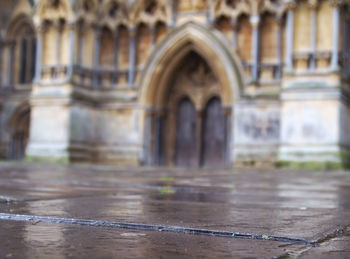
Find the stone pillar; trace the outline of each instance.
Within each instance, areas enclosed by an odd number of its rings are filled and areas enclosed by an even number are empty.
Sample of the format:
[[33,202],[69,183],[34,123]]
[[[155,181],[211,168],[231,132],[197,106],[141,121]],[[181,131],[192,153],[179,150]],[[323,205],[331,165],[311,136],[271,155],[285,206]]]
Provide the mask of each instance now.
[[130,40],[129,59],[129,70],[128,81],[129,87],[133,87],[134,83],[135,72],[136,54],[136,31],[134,27],[132,27],[129,32]]
[[160,160],[161,160],[160,156],[161,148],[161,113],[158,111],[153,114],[153,118],[154,128],[153,135],[151,139],[153,138],[152,160],[151,163],[153,165],[160,165]]
[[231,20],[232,32],[232,44],[235,49],[239,48],[238,47],[238,42],[237,27],[237,20],[235,19],[236,20]]
[[311,52],[309,68],[310,70],[314,70],[316,67],[316,56],[315,58],[316,53],[317,35],[317,3],[315,0],[311,0],[310,2],[311,12],[311,27],[310,29],[311,33],[310,46]]
[[152,115],[150,111],[146,111],[145,118],[145,123],[144,142],[144,161],[145,165],[152,165],[152,157],[151,150],[152,142],[152,138],[151,133],[152,135]]
[[282,75],[282,68],[283,64],[282,57],[282,36],[283,38],[282,18],[279,18],[278,23],[277,40],[276,38],[277,43],[277,47],[276,52],[278,67],[276,73],[275,79],[281,79]]
[[294,31],[294,11],[292,7],[291,5],[287,13],[287,17],[286,36],[286,59],[285,64],[286,62],[286,68],[288,71],[292,71],[293,69],[293,51]]
[[2,75],[3,67],[2,69],[3,63],[3,42],[1,38],[0,39],[0,89],[2,86]]
[[93,70],[93,87],[96,88],[97,88],[99,83],[98,81],[99,65],[100,49],[101,37],[101,32],[102,34],[101,28],[97,27],[99,28],[95,28],[95,34],[94,51]]
[[214,1],[208,1],[208,5],[207,16],[206,15],[207,19],[207,23],[211,25],[214,23]]
[[114,83],[117,83],[118,81],[118,65],[119,47],[118,30],[116,30],[114,36],[114,55],[113,59],[114,73],[113,79]]
[[57,33],[56,38],[57,36],[56,48],[55,53],[56,51],[56,65],[59,66],[61,62],[60,61],[61,52],[62,42],[62,37],[63,31],[65,26],[62,24],[57,24]]
[[226,131],[225,138],[226,145],[225,156],[225,166],[230,167],[231,167],[232,163],[232,156],[231,152],[232,142],[232,128],[233,128],[231,124],[234,120],[232,120],[233,113],[232,112],[232,107],[225,107],[224,106],[223,111],[225,118],[225,127]]
[[252,57],[253,61],[252,68],[252,78],[253,82],[257,82],[258,81],[259,73],[259,29],[260,17],[257,15],[255,15],[250,17],[250,21],[252,25],[253,29],[252,34]]
[[69,63],[68,68],[67,79],[69,80],[71,79],[73,74],[74,58],[75,40],[75,24],[69,24],[69,30],[70,28],[69,35]]
[[155,36],[156,32],[155,27],[153,24],[150,28],[151,39],[151,43],[150,45],[151,49],[153,49],[155,45],[155,40],[156,36],[155,38],[156,34]]
[[85,31],[85,28],[84,27],[80,27],[79,30],[78,36],[79,34],[78,43],[78,52],[77,63],[80,67],[82,64],[82,57],[84,45],[83,35]]
[[332,26],[332,42],[333,46],[332,51],[331,62],[330,69],[334,71],[340,70],[339,69],[339,36],[340,18],[339,1],[333,1],[333,7]]
[[36,53],[35,72],[35,82],[38,83],[41,81],[41,74],[42,60],[43,42],[43,28],[42,26],[37,28],[37,49]]
[[9,87],[14,87],[14,67],[15,59],[14,61],[15,57],[15,50],[16,42],[11,42],[10,47],[10,65],[9,82]]
[[202,160],[203,160],[202,156],[203,144],[203,130],[204,116],[204,112],[202,109],[201,111],[197,111],[197,141],[197,157],[198,165],[196,166],[200,167],[202,164]]

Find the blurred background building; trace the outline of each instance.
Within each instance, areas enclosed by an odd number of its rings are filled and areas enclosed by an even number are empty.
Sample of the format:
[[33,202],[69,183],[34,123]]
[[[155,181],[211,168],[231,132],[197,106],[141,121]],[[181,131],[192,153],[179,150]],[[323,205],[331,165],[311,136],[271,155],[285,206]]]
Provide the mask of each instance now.
[[100,163],[223,167],[235,165],[272,165],[276,163],[331,163],[342,165],[349,159],[350,149],[349,77],[350,73],[350,20],[349,1],[339,0],[121,0],[0,0],[0,155],[5,159],[55,159],[63,161],[87,161]]

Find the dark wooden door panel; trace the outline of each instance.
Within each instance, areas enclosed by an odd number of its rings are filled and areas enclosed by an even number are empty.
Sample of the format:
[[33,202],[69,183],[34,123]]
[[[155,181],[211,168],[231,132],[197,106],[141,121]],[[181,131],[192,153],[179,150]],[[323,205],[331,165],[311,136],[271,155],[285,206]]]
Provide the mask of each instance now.
[[176,131],[176,154],[175,163],[177,166],[192,167],[198,166],[197,135],[197,123],[196,112],[194,106],[191,101],[187,98],[180,100],[177,108]]
[[202,165],[206,167],[221,167],[225,165],[226,137],[226,127],[225,118],[222,107],[221,102],[219,98],[213,98],[208,102],[205,110],[203,126],[203,142]]

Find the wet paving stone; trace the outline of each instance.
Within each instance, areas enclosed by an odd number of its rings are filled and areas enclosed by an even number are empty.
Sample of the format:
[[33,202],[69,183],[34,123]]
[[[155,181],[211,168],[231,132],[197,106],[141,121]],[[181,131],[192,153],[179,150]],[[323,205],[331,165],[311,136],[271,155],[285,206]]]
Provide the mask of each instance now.
[[71,226],[56,224],[50,224],[42,222],[32,223],[26,222],[0,221],[0,233],[7,233],[7,237],[4,235],[0,235],[1,249],[0,258],[39,258],[43,257],[52,258],[74,258],[78,257],[83,258],[270,258],[274,256],[281,256],[293,250],[302,248],[305,246],[279,242],[271,242],[263,240],[248,240],[220,238],[205,236],[186,235],[175,233],[121,230],[105,228],[80,226]]
[[[101,221],[173,226],[247,233],[263,236],[276,236],[302,239],[311,242],[317,242],[337,230],[350,226],[350,172],[304,172],[277,170],[227,170],[152,168],[128,168],[124,167],[79,165],[69,166],[2,163],[0,167],[0,213]],[[199,251],[188,254],[201,256],[200,247],[196,242],[203,238],[219,247],[216,243],[224,238],[212,237],[201,237],[178,233],[154,233],[146,232],[146,236],[157,236],[154,240],[166,240],[168,236],[178,236],[178,245],[185,241]],[[247,240],[225,240],[228,246],[222,246],[219,255],[231,257],[249,255],[249,244],[243,245]],[[92,227],[86,226],[72,226],[56,224],[51,227],[58,226],[68,232],[75,228],[82,235]],[[304,247],[299,244],[294,250],[294,245],[291,253],[303,257],[314,250],[308,246]],[[0,225],[6,228],[17,227],[22,223],[0,220]],[[261,249],[263,255],[269,248],[264,245],[253,245],[252,257]],[[277,248],[271,252],[273,256],[285,255],[286,250]],[[242,253],[233,254],[225,249],[235,248],[234,242]],[[104,228],[95,227],[103,239]],[[343,243],[350,245],[348,237],[340,237]],[[273,241],[267,240],[255,240],[268,244]],[[50,229],[50,223],[39,222]],[[145,249],[150,256],[149,249],[162,250],[150,247]],[[343,248],[343,253],[348,255],[347,249]],[[114,229],[118,233],[124,230]],[[0,238],[4,238],[1,230]],[[272,257],[267,252],[266,257]]]

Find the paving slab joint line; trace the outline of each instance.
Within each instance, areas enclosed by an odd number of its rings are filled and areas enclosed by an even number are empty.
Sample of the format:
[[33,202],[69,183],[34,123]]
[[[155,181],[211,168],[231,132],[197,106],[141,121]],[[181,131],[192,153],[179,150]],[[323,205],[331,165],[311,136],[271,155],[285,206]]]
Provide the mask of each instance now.
[[350,225],[345,225],[332,230],[328,232],[324,233],[322,237],[315,239],[310,241],[310,244],[314,246],[319,246],[319,245],[328,241],[332,239],[337,237],[341,237],[345,235],[345,234],[349,232]]
[[76,219],[70,218],[64,218],[50,217],[27,215],[0,213],[0,220],[25,221],[39,221],[50,223],[62,224],[79,225],[99,227],[110,227],[124,229],[137,230],[165,232],[170,232],[188,234],[199,235],[203,235],[215,237],[235,238],[242,239],[251,239],[271,241],[275,241],[299,244],[306,245],[312,245],[312,243],[304,239],[291,237],[287,237],[263,234],[258,234],[234,232],[228,231],[204,229],[183,227],[179,226],[156,225],[152,224],[145,224],[116,222],[99,220]]
[[329,241],[337,237],[341,237],[345,235],[347,233],[349,233],[350,225],[347,225],[342,227],[334,229],[328,232],[324,233],[322,237],[317,239],[312,240],[310,241],[310,245],[306,247],[301,247],[295,250],[289,251],[284,254],[280,256],[276,257],[276,259],[294,258],[298,258],[309,251],[315,247],[319,247],[320,245]]

